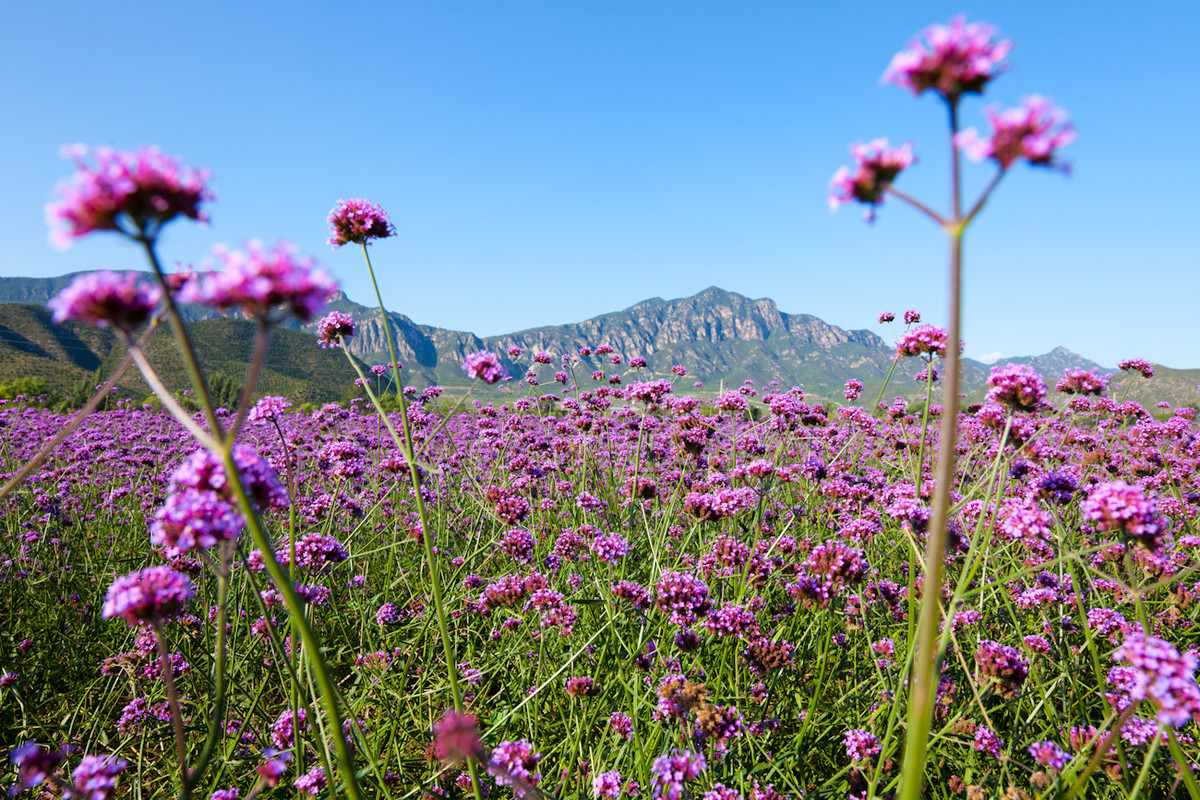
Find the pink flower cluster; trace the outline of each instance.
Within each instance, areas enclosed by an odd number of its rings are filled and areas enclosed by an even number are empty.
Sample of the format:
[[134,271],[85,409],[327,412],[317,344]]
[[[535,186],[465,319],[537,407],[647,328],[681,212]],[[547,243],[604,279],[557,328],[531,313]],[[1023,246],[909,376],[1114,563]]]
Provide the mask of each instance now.
[[945,357],[947,345],[947,330],[927,324],[912,329],[904,333],[897,342],[897,358],[921,355],[927,353],[935,354],[940,357]]
[[493,384],[501,380],[510,379],[509,375],[500,363],[498,356],[493,353],[485,351],[479,351],[467,355],[462,367],[472,379],[480,380],[489,385]]
[[336,248],[348,243],[366,244],[375,239],[394,236],[396,232],[386,213],[378,204],[365,199],[339,200],[328,216],[331,236],[326,242]]
[[285,307],[301,321],[306,322],[316,315],[337,290],[337,284],[327,271],[317,267],[311,258],[296,255],[292,245],[283,241],[267,249],[256,240],[249,242],[245,251],[232,250],[222,247],[214,248],[214,257],[225,269],[199,276],[186,284],[180,292],[180,299],[226,310],[237,307],[249,318],[264,318],[278,307]]
[[318,344],[324,348],[340,347],[345,339],[352,337],[357,334],[357,326],[355,322],[349,315],[333,310],[319,321],[317,326]]
[[1134,630],[1127,634],[1123,643],[1113,654],[1113,659],[1133,666],[1132,685],[1128,689],[1130,697],[1135,700],[1148,699],[1158,707],[1157,719],[1161,724],[1181,727],[1193,719],[1200,723],[1200,690],[1196,678],[1198,659],[1194,653],[1181,653],[1167,641]]
[[1013,46],[1009,40],[994,41],[996,31],[992,26],[982,23],[966,23],[964,17],[958,15],[947,26],[933,25],[924,32],[925,42],[915,39],[907,49],[896,54],[882,77],[882,82],[908,89],[916,96],[927,90],[933,90],[949,101],[954,101],[964,93],[980,94],[987,83],[1005,68],[1004,60]]
[[141,624],[160,624],[179,615],[186,604],[195,597],[195,587],[186,576],[167,566],[153,566],[117,578],[108,589],[102,611],[102,618],[120,617],[132,627]]
[[1101,529],[1106,530],[1120,531],[1151,551],[1159,550],[1166,528],[1166,521],[1158,512],[1156,501],[1137,486],[1116,481],[1099,484],[1091,490],[1082,505],[1084,517],[1098,522]]
[[1045,398],[1046,387],[1042,378],[1032,367],[1022,364],[1008,364],[993,367],[987,382],[989,389],[987,395],[989,401],[1005,405],[1017,409],[1033,409]]
[[880,138],[864,144],[860,142],[850,147],[856,166],[853,172],[846,166],[839,167],[830,182],[829,206],[831,211],[836,211],[841,204],[854,201],[866,204],[868,208],[864,215],[869,222],[874,216],[874,208],[883,202],[885,192],[901,171],[913,164],[915,160],[910,142],[898,147],[890,147],[886,139]]
[[82,144],[63,148],[62,155],[73,160],[79,169],[72,181],[57,186],[62,199],[45,205],[46,222],[52,227],[50,242],[65,250],[75,239],[95,231],[118,231],[132,237],[154,238],[162,225],[181,215],[203,223],[209,218],[200,208],[201,204],[214,198],[206,186],[209,172],[187,167],[153,147],[123,153],[109,148],[95,148],[95,167],[85,161],[88,151]]
[[988,137],[982,137],[975,128],[969,128],[956,135],[953,143],[975,162],[992,159],[1005,171],[1022,158],[1034,166],[1053,166],[1056,151],[1075,142],[1076,134],[1065,113],[1045,98],[1036,95],[1025,99],[1020,107],[1004,110],[990,109],[986,112],[993,133]]
[[82,321],[101,327],[111,326],[126,331],[131,331],[143,324],[150,318],[162,295],[160,290],[133,272],[119,273],[108,271],[98,271],[82,274],[47,303],[47,307],[52,313],[52,321],[59,324],[66,320]]

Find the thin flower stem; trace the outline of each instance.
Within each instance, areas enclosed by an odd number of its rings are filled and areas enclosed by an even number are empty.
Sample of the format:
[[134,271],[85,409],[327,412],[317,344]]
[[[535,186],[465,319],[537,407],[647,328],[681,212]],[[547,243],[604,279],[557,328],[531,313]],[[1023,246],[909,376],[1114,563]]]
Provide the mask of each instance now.
[[[223,447],[220,453],[229,482],[255,545],[261,551],[266,570],[282,596],[283,602],[289,613],[289,617],[299,634],[312,669],[331,728],[340,733],[343,723],[338,704],[338,692],[326,666],[316,634],[304,615],[304,606],[296,592],[293,583],[284,572],[275,556],[272,544],[261,525],[258,515],[241,479],[230,447]],[[364,796],[358,784],[353,755],[344,736],[334,735],[334,742],[341,774],[347,794],[354,800],[363,800]]]
[[949,99],[951,135],[952,186],[951,191],[954,217],[944,226],[950,239],[949,289],[950,293],[949,323],[941,430],[939,439],[935,489],[926,549],[924,577],[908,711],[908,723],[900,800],[918,800],[922,792],[932,714],[938,679],[936,649],[951,490],[956,464],[958,397],[960,385],[961,289],[963,230],[961,219],[959,155],[953,139],[958,132],[957,99]]
[[266,319],[259,319],[257,328],[253,352],[244,380],[244,384],[238,400],[237,415],[228,433],[229,441],[235,439],[246,419],[250,409],[250,402],[256,390],[261,376],[263,364],[266,356],[270,330]]
[[962,223],[964,228],[969,224],[982,209],[992,193],[1006,174],[1007,170],[1002,169],[995,174],[974,205]]
[[889,185],[884,191],[909,204],[930,218],[940,226],[944,226],[947,220],[923,203]]
[[227,702],[227,662],[226,629],[228,612],[229,566],[229,555],[232,551],[233,542],[226,542],[222,549],[222,570],[217,572],[218,582],[218,617],[216,623],[215,665],[214,669],[215,697],[210,716],[208,734],[195,767],[184,779],[190,787],[194,787],[199,783],[211,761],[223,731]]
[[221,446],[219,442],[199,425],[178,403],[163,384],[139,345],[127,339],[126,343],[131,357],[153,392],[161,401],[168,412],[208,450],[219,450]]
[[191,784],[188,777],[185,734],[183,728],[182,715],[172,669],[167,651],[165,635],[161,621],[155,621],[154,628],[161,669],[166,686],[171,719],[174,733],[176,754],[182,789],[181,796],[184,800],[191,800]]
[[[369,257],[367,245],[363,241],[362,248],[379,307],[388,344],[399,403],[404,442],[402,452],[409,469],[410,478],[421,527],[421,538],[430,572],[431,588],[455,711],[460,714],[464,711],[463,694],[459,680],[455,650],[449,635],[438,564],[432,545],[433,534],[429,527],[420,482],[407,410],[391,328]],[[482,794],[474,761],[469,766],[473,792],[476,800],[482,800]]]
[[224,440],[222,430],[216,418],[206,380],[197,360],[196,352],[179,311],[154,248],[154,240],[142,234],[134,238],[141,243],[153,268],[159,287],[163,294],[168,320],[176,339],[185,368],[197,394],[214,436],[218,440]]

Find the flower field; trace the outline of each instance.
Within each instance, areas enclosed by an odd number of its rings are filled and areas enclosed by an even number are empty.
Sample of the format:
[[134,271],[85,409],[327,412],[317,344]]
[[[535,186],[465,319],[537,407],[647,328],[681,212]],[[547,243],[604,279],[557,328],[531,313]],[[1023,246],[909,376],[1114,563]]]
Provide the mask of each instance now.
[[[929,457],[919,464],[922,418],[895,404],[873,417],[868,408],[809,406],[800,391],[744,387],[707,404],[636,379],[622,389],[599,385],[555,403],[521,397],[447,417],[420,403],[408,413],[423,465],[420,478],[466,703],[495,759],[524,742],[525,781],[548,797],[656,791],[655,759],[676,747],[707,764],[687,786],[719,796],[838,796],[887,787],[896,775],[930,496]],[[1159,422],[1136,404],[1078,395],[1064,408],[1008,412],[993,404],[963,415],[944,604],[945,629],[928,777],[945,797],[975,786],[1036,792],[1069,786],[1111,731],[1118,735],[1084,790],[1091,796],[1124,796],[1135,783],[1157,794],[1179,782],[1170,737],[1195,761],[1196,641],[1200,438],[1187,410]],[[153,632],[102,618],[109,585],[120,574],[163,563],[189,577],[196,596],[161,627],[178,689],[188,752],[201,748],[212,709],[217,588],[208,551],[172,556],[163,530],[212,528],[181,489],[200,485],[190,438],[169,415],[133,407],[92,415],[6,503],[0,611],[6,620],[3,729],[10,747],[29,739],[129,761],[121,782],[144,797],[171,792],[173,749],[167,697]],[[238,437],[279,477],[263,515],[278,557],[294,579],[333,675],[364,787],[372,796],[459,795],[466,773],[438,761],[431,732],[451,703],[408,468],[377,417],[359,405],[300,414],[266,402]],[[273,756],[291,753],[280,786],[320,772],[331,734],[258,549],[239,540],[227,600],[229,692],[205,789],[252,788]],[[28,458],[65,420],[18,404],[0,411],[7,471]],[[490,794],[509,792],[485,777]]]
[[[123,237],[145,253],[151,273],[85,272],[49,302],[54,318],[111,327],[129,355],[81,410],[64,417],[22,397],[0,404],[0,504],[0,739],[11,765],[0,776],[13,796],[249,800],[256,797],[685,799],[1190,797],[1199,800],[1200,440],[1194,409],[1128,402],[1130,381],[1153,380],[1154,366],[1138,358],[1121,363],[1122,382],[1076,368],[1055,379],[1018,363],[993,367],[986,402],[960,409],[962,237],[1014,164],[1066,169],[1057,152],[1075,139],[1065,113],[1040,96],[989,116],[991,135],[960,127],[960,103],[1003,71],[1010,45],[985,24],[934,26],[893,60],[884,81],[944,101],[950,121],[951,209],[940,213],[892,185],[916,161],[911,144],[860,143],[830,184],[830,206],[861,202],[870,221],[889,196],[935,222],[950,242],[949,316],[945,329],[905,311],[893,362],[918,364],[923,401],[864,397],[862,381],[847,380],[840,404],[814,402],[802,388],[751,383],[704,398],[689,395],[686,363],[655,375],[643,355],[585,341],[565,352],[467,352],[462,367],[476,385],[501,386],[478,399],[408,386],[387,325],[388,364],[366,367],[347,353],[361,397],[311,410],[256,392],[271,332],[287,318],[314,321],[338,287],[330,274],[286,243],[217,249],[206,267],[164,273],[159,231],[179,218],[207,221],[208,175],[155,150],[66,149],[78,170],[46,210],[58,246],[101,232]],[[218,407],[178,306],[185,302],[254,321],[254,351],[237,402]],[[369,245],[398,233],[378,204],[354,198],[333,207],[328,244],[360,246],[374,286]],[[172,394],[142,346],[159,325],[170,326],[191,390]],[[98,411],[121,374],[136,367],[157,402]],[[341,348],[359,331],[353,317],[335,310],[317,321],[312,347]],[[974,204],[962,203],[960,152],[996,170]]]

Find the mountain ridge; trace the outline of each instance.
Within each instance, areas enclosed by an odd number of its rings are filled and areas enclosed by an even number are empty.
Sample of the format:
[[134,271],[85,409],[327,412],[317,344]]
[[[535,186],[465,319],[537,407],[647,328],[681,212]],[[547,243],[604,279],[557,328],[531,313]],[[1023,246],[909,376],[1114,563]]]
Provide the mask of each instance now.
[[[548,384],[562,354],[578,355],[580,348],[610,345],[622,358],[619,365],[592,355],[580,359],[575,377],[582,384],[597,370],[605,375],[626,372],[629,359],[638,355],[648,363],[636,379],[670,376],[674,365],[685,366],[690,380],[698,380],[711,389],[713,384],[735,385],[744,381],[802,386],[814,399],[839,400],[845,381],[853,377],[865,383],[865,397],[877,392],[895,366],[888,395],[924,396],[924,387],[912,380],[920,365],[893,362],[894,346],[867,329],[846,330],[810,314],[783,312],[771,298],[751,298],[713,285],[693,295],[669,300],[654,296],[622,309],[567,324],[538,326],[490,337],[417,323],[400,311],[387,312],[400,359],[410,375],[404,380],[415,385],[436,383],[453,389],[469,384],[460,367],[467,354],[480,350],[496,351],[515,381],[521,379],[534,354],[546,351],[555,360],[537,379]],[[351,315],[358,325],[358,334],[347,342],[347,350],[367,364],[389,362],[382,316],[377,308],[362,306],[339,290],[328,307]],[[1067,367],[1116,373],[1059,345],[1043,355],[1001,358],[995,364],[1025,363],[1041,373],[1051,388]],[[0,278],[0,303],[43,303],[72,279],[74,274],[49,278]],[[1170,376],[1172,401],[1200,403],[1200,370],[1160,370]],[[992,365],[963,358],[963,385],[969,399],[981,397]],[[202,306],[184,306],[183,313],[193,323],[222,316]],[[315,334],[316,321],[302,325],[292,320],[286,327]],[[0,345],[18,334],[0,330]],[[525,352],[519,359],[506,355],[513,346]],[[1139,400],[1151,388],[1135,383]]]

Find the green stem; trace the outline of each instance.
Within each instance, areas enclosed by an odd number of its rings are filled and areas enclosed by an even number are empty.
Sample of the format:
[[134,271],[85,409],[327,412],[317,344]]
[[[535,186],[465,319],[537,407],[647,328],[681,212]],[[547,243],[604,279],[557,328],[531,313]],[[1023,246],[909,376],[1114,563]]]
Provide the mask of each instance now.
[[227,659],[226,634],[229,579],[228,578],[229,556],[232,552],[233,542],[229,542],[224,545],[224,551],[222,555],[223,571],[218,573],[218,618],[216,622],[215,667],[215,702],[211,713],[208,735],[196,765],[190,775],[185,776],[185,782],[194,787],[199,783],[211,761],[222,732],[227,703],[227,680],[226,669]]
[[172,669],[167,650],[165,635],[161,621],[154,621],[155,636],[163,678],[166,685],[171,719],[174,733],[176,754],[182,790],[181,797],[185,800],[191,800],[191,785],[188,777],[185,734],[183,728],[182,715]]
[[136,239],[141,242],[150,261],[165,302],[168,321],[175,337],[186,369],[215,438],[219,440],[223,440],[223,432],[217,421],[206,381],[198,363],[196,352],[181,316],[155,251],[153,240],[141,234]]
[[343,722],[338,705],[338,692],[326,666],[316,634],[304,615],[304,605],[295,590],[294,584],[284,572],[275,556],[273,545],[263,529],[253,504],[242,482],[230,447],[225,447],[220,454],[230,483],[252,539],[261,552],[266,570],[282,596],[290,620],[298,631],[315,677],[331,728],[335,731],[334,741],[340,768],[348,795],[354,800],[364,800],[358,782],[352,753],[341,731]]
[[926,550],[924,579],[908,714],[908,723],[900,800],[919,800],[922,791],[927,750],[938,677],[935,655],[939,619],[950,496],[956,463],[958,398],[960,383],[960,339],[962,250],[961,195],[958,152],[952,141],[957,129],[957,100],[949,100],[952,161],[952,205],[955,216],[945,227],[950,239],[950,307],[941,431],[939,440],[935,490]]
[[[421,528],[421,539],[430,573],[432,594],[455,711],[461,714],[464,710],[463,695],[458,675],[457,661],[454,647],[449,635],[438,564],[433,549],[432,541],[433,533],[429,527],[424,503],[407,410],[391,328],[369,257],[365,241],[362,246],[372,284],[380,309],[395,378],[404,440],[402,452],[407,464]],[[469,766],[475,800],[482,800],[482,794],[473,760]]]

